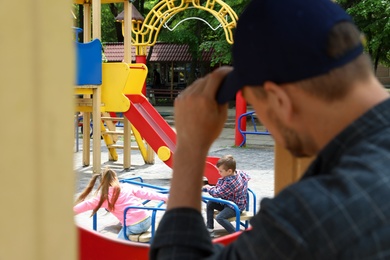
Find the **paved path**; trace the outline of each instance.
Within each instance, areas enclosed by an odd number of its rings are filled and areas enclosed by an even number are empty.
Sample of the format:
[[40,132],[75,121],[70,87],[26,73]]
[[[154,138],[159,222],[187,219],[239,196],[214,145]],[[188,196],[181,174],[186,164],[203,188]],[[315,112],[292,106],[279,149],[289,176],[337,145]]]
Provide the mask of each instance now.
[[[237,168],[244,170],[250,174],[251,178],[248,186],[257,194],[257,205],[262,197],[272,197],[274,192],[274,142],[270,136],[250,135],[247,136],[247,147],[243,148],[234,147],[235,133],[235,129],[228,125],[222,132],[220,136],[212,146],[208,155],[217,156],[221,156],[226,154],[230,154],[234,156],[237,162]],[[154,165],[146,165],[143,160],[142,156],[138,150],[132,150],[131,155],[131,167],[130,171],[125,171],[122,166],[123,160],[123,150],[117,150],[119,158],[118,162],[112,162],[108,161],[108,150],[102,140],[102,151],[101,156],[103,164],[112,168],[116,171],[120,179],[139,176],[147,183],[169,188],[172,170],[167,166],[156,156]],[[79,151],[74,154],[74,167],[76,178],[75,197],[82,191],[89,181],[92,174],[92,166],[82,167],[82,147],[80,142],[79,147]],[[115,238],[120,229],[120,224],[113,216],[104,210],[98,211],[98,231]],[[75,217],[77,223],[82,226],[88,228],[92,228],[92,218],[89,217],[90,212],[79,215]],[[159,112],[167,117],[167,121],[171,119],[172,111],[172,107],[159,107]],[[234,120],[234,110],[229,108],[229,118]]]

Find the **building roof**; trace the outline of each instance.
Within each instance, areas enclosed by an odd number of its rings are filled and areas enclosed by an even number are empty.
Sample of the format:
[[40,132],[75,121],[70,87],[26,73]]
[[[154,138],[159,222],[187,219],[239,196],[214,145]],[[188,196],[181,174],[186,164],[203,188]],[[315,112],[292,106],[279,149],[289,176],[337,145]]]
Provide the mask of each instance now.
[[[153,51],[150,58],[150,62],[183,62],[188,63],[192,61],[191,55],[189,51],[189,46],[185,44],[183,45],[178,44],[162,43],[157,42],[153,47]],[[121,42],[119,43],[103,43],[105,56],[109,62],[121,62],[124,57],[124,46]],[[202,56],[203,61],[210,62],[213,51],[212,50],[208,51],[204,51]],[[132,61],[135,62],[135,48],[136,47],[132,46]],[[148,47],[146,51],[148,56],[149,50],[152,48]]]
[[[136,8],[133,4],[132,7],[132,20],[141,21],[143,22],[144,21],[144,17],[141,14]],[[121,22],[122,21],[124,20],[124,11],[123,11],[115,17],[116,20]]]

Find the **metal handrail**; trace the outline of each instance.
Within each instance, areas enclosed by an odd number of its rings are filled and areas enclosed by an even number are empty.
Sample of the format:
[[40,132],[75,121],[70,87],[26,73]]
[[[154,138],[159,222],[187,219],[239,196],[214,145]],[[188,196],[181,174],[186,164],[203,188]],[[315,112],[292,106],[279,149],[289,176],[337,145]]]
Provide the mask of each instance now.
[[[257,129],[254,116],[255,111],[252,111],[248,112],[241,114],[237,120],[237,124],[238,130],[243,137],[243,140],[239,146],[240,147],[242,147],[246,142],[246,134],[250,134],[265,135],[269,135],[271,134],[267,131],[269,130],[263,131],[257,131]],[[254,131],[245,131],[241,129],[241,119],[247,116],[251,116],[251,121],[254,127]]]

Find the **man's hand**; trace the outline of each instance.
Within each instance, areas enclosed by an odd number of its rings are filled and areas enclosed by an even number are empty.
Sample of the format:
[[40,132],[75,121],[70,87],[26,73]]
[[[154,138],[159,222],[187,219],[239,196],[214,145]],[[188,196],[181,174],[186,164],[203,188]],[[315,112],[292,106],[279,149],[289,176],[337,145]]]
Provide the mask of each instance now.
[[231,69],[230,67],[222,67],[209,74],[205,77],[197,80],[183,91],[176,99],[174,104],[175,124],[177,135],[177,142],[179,146],[184,142],[186,146],[190,146],[196,149],[208,150],[211,145],[220,134],[222,130],[227,117],[227,104],[220,105],[216,102],[215,97],[218,89],[223,79]]
[[223,105],[219,105],[215,99],[217,91],[223,79],[232,69],[228,67],[221,67],[205,77],[197,80],[190,86],[185,89],[175,100],[175,124],[177,136],[176,145],[173,162],[173,177],[171,183],[169,202],[167,208],[170,209],[181,207],[197,209],[199,212],[201,208],[201,195],[206,156],[211,145],[221,132],[227,117],[227,104]]

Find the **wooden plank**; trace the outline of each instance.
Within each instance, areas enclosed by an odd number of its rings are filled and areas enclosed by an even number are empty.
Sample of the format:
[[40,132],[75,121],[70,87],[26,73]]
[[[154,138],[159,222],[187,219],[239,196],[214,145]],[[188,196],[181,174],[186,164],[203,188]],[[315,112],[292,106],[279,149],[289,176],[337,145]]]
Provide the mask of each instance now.
[[123,122],[124,120],[124,118],[122,117],[101,117],[102,120],[118,121],[119,121]]
[[[240,221],[244,221],[249,220],[253,217],[253,213],[247,211],[243,211],[240,215]],[[232,222],[236,220],[236,217],[233,217],[228,219],[231,223]]]
[[[113,122],[109,120],[105,120],[105,124],[109,131],[116,131],[116,127],[114,123]],[[110,118],[110,114],[108,112],[104,112],[101,114],[101,118],[103,121],[103,117],[108,118]],[[113,135],[111,136],[113,143],[116,143],[118,139],[118,136],[117,135]],[[106,130],[106,128],[103,129]]]
[[92,108],[93,103],[93,99],[91,98],[78,98],[75,100],[76,106],[91,106]]
[[[123,149],[124,149],[124,145],[112,144],[114,145],[107,145],[108,148]],[[131,146],[131,150],[139,150],[139,147],[137,146]]]
[[123,145],[113,144],[109,145],[107,145],[108,148],[121,149],[125,148],[124,147]]
[[124,132],[122,131],[113,131],[107,130],[101,133],[103,134],[118,135],[124,135]]

